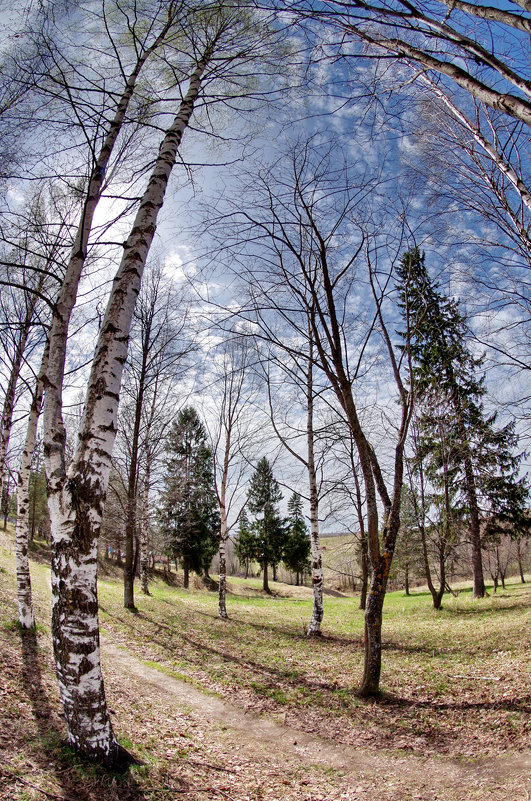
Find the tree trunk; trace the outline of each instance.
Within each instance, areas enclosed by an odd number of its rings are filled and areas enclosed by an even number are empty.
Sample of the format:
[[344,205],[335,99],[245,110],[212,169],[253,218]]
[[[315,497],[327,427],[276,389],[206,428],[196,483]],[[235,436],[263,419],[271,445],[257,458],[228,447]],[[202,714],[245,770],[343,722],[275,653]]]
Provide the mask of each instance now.
[[16,388],[20,376],[20,372],[33,318],[35,313],[36,296],[32,295],[29,299],[24,320],[22,321],[18,339],[16,343],[15,350],[11,364],[9,377],[5,393],[0,422],[0,499],[3,500],[6,490],[4,485],[5,479],[5,466],[14,413]]
[[191,76],[189,89],[162,143],[116,274],[93,360],[82,422],[75,455],[67,473],[65,466],[65,431],[62,419],[62,392],[69,313],[74,303],[79,278],[68,268],[60,300],[56,305],[50,340],[50,360],[45,389],[45,452],[48,487],[48,499],[52,529],[52,631],[56,668],[68,731],[68,740],[74,748],[88,757],[110,765],[119,765],[132,760],[115,739],[106,704],[100,662],[97,592],[97,546],[114,442],[119,394],[134,306],[139,290],[143,270],[155,232],[156,222],[183,133],[191,116],[206,63],[201,61]]
[[406,562],[405,567],[405,595],[408,596],[410,595],[409,574],[409,564],[410,563]]
[[360,697],[377,697],[380,692],[379,688],[381,669],[381,639],[382,613],[387,580],[383,571],[384,567],[383,560],[380,560],[380,564],[371,581],[365,614],[364,642],[365,646],[364,671],[359,693]]
[[523,566],[521,550],[521,542],[518,538],[517,543],[517,557],[520,579],[522,584],[526,584],[523,570]]
[[[35,626],[28,555],[29,513],[30,500],[29,489],[32,459],[35,445],[38,421],[41,412],[43,393],[42,369],[37,380],[30,410],[24,448],[22,453],[18,477],[16,539],[16,556],[17,590],[19,617],[19,623],[22,629],[33,629]],[[46,343],[41,365],[45,368],[47,363],[48,343]]]
[[141,589],[144,595],[150,595],[149,588],[149,555],[148,542],[149,520],[149,492],[150,470],[150,457],[148,453],[146,465],[146,474],[144,478],[144,486],[140,538],[140,561]]
[[268,565],[267,561],[263,561],[263,591],[267,593],[267,594],[271,594],[271,593],[268,580]]
[[220,540],[219,557],[219,580],[218,603],[218,613],[220,618],[224,619],[228,619],[228,616],[226,606],[226,564],[225,545],[225,541]]
[[184,589],[188,589],[189,587],[189,568],[187,564],[183,564],[183,585]]
[[315,462],[313,418],[313,344],[311,332],[311,327],[309,327],[309,340],[310,344],[307,371],[307,453],[310,505],[310,525],[313,599],[312,617],[307,632],[307,636],[319,636],[321,632],[321,625],[324,613],[323,594],[323,583],[322,552],[320,542],[319,521],[318,512],[319,502]]
[[[470,514],[470,533],[472,548],[473,588],[473,598],[481,598],[485,596],[485,586],[483,572],[480,529],[479,514],[476,487],[474,478],[472,462],[468,454],[464,460],[466,488],[468,502]],[[466,436],[463,431],[463,441],[466,442],[464,438]]]
[[[220,506],[220,519],[221,523],[220,528],[219,561],[219,577],[218,600],[218,613],[220,618],[224,619],[228,619],[226,604],[226,543],[228,536],[228,529],[225,502],[226,473],[225,471],[222,480],[222,496]],[[228,454],[226,456],[228,460]]]
[[[134,600],[134,569],[135,555],[134,540],[135,542],[134,530],[130,530],[131,524],[131,520],[129,516],[132,513],[129,511],[126,525],[125,544],[125,556],[123,570],[124,600],[124,607],[132,611],[136,611]],[[133,522],[136,523],[136,514],[133,513]],[[136,507],[136,499],[132,498],[133,502]],[[132,505],[130,498],[128,506]]]

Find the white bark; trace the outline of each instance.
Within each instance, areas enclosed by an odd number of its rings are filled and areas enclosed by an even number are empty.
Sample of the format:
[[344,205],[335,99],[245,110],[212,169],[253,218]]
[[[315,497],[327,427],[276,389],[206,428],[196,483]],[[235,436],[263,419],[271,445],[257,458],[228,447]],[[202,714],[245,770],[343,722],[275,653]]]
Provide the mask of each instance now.
[[[29,416],[24,449],[22,453],[18,477],[17,500],[16,546],[16,565],[19,623],[22,629],[30,629],[35,627],[35,621],[32,600],[31,579],[30,575],[28,554],[29,532],[30,496],[29,489],[32,459],[35,446],[37,427],[42,406],[43,388],[42,371],[37,380]],[[48,342],[45,347],[42,363],[46,367],[48,347]]]
[[531,193],[521,178],[515,171],[511,164],[505,160],[500,152],[488,141],[479,128],[472,123],[457,107],[444,91],[427,76],[423,72],[418,75],[424,83],[425,82],[450,111],[451,113],[469,133],[485,152],[500,171],[510,182],[518,194],[523,204],[531,211]]
[[[100,661],[97,595],[97,544],[115,434],[119,394],[132,317],[145,263],[155,232],[156,223],[182,136],[192,114],[206,64],[204,60],[199,62],[191,77],[189,89],[172,124],[165,135],[130,234],[124,246],[123,258],[116,274],[93,360],[77,448],[67,474],[65,474],[64,437],[60,398],[64,361],[67,327],[61,318],[52,333],[55,338],[51,352],[51,393],[46,386],[45,423],[47,474],[49,485],[49,506],[52,530],[52,627],[56,668],[68,729],[69,742],[78,750],[93,758],[115,764],[123,758],[124,753],[114,736],[106,705]],[[70,303],[77,287],[70,272],[64,303]]]

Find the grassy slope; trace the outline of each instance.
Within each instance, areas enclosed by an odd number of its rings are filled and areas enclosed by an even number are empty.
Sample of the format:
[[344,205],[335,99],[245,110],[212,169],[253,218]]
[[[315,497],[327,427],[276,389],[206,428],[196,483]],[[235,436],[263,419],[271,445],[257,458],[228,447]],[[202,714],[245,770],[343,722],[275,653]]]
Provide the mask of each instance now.
[[[335,741],[371,748],[389,747],[396,752],[464,758],[529,748],[529,713],[531,694],[529,663],[531,588],[514,583],[497,596],[473,603],[468,590],[446,600],[446,609],[434,614],[427,593],[418,593],[407,598],[401,592],[388,595],[384,615],[383,687],[385,694],[380,704],[359,701],[354,693],[362,672],[362,614],[357,608],[357,598],[326,597],[324,638],[310,642],[303,636],[311,611],[311,593],[305,588],[284,588],[291,597],[264,598],[258,590],[259,582],[230,581],[228,604],[231,620],[225,623],[216,617],[217,596],[197,589],[187,592],[157,582],[149,599],[137,594],[138,615],[123,610],[121,582],[109,576],[100,580],[101,623],[104,635],[126,646],[141,659],[255,711],[266,712],[303,729],[325,735]],[[37,652],[30,653],[11,624],[15,615],[14,562],[8,543],[0,548],[2,617],[3,674],[13,704],[7,706],[8,723],[0,734],[0,744],[8,748],[18,714],[26,721],[18,733],[23,741],[17,752],[34,741],[40,720],[51,714],[47,727],[50,753],[54,753],[61,733],[60,709],[50,668],[49,639],[45,630],[39,635]],[[42,562],[31,566],[39,620],[49,626],[48,570]],[[129,716],[126,726],[137,749],[142,730],[131,723],[131,715],[142,713],[125,689],[112,689],[112,704]],[[22,671],[33,675],[36,688],[44,687],[50,703],[43,709],[42,693],[32,693],[19,682]],[[167,710],[157,726],[176,726],[175,711]],[[124,794],[123,788],[116,797],[145,797]],[[24,798],[22,794],[4,797]]]

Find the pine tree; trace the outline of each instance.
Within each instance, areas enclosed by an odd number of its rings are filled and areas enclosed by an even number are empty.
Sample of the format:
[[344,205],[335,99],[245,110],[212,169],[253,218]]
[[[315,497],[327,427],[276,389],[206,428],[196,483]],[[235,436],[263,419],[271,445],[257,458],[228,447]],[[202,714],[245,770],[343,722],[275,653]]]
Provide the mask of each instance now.
[[283,554],[283,561],[286,568],[290,571],[296,573],[296,585],[299,586],[299,578],[311,570],[310,556],[311,544],[306,523],[302,511],[302,501],[299,493],[294,493],[288,501],[288,534],[284,545]]
[[277,565],[282,559],[286,535],[284,523],[279,513],[277,503],[283,498],[280,488],[273,474],[272,468],[265,456],[258,462],[255,472],[252,477],[247,497],[247,508],[253,517],[250,524],[250,530],[254,538],[254,557],[262,567],[263,577],[263,588],[265,592],[270,593],[268,578],[268,567]]
[[216,496],[213,483],[212,454],[206,443],[207,438],[205,429],[193,407],[185,407],[179,414],[170,431],[167,446],[168,458],[167,473],[159,511],[159,520],[166,542],[167,553],[173,558],[180,560],[184,571],[184,586],[189,587],[189,572],[193,571],[200,575],[207,575],[212,558],[218,546],[220,522]]
[[[425,447],[430,436],[434,439],[439,416],[450,413],[453,421],[453,442],[446,464],[448,475],[461,498],[468,521],[472,552],[474,584],[474,597],[483,597],[485,593],[482,563],[480,521],[503,521],[504,525],[524,526],[528,489],[524,479],[518,479],[518,468],[523,455],[513,456],[513,450],[517,442],[513,422],[501,428],[496,426],[496,414],[486,415],[483,402],[486,392],[483,376],[477,377],[484,360],[473,357],[466,345],[467,329],[466,318],[460,312],[458,303],[440,292],[438,283],[431,280],[425,265],[425,256],[416,248],[404,254],[398,272],[399,305],[408,327],[410,352],[413,366],[411,379],[423,410],[420,421]],[[434,459],[437,446],[434,441],[431,454]]]

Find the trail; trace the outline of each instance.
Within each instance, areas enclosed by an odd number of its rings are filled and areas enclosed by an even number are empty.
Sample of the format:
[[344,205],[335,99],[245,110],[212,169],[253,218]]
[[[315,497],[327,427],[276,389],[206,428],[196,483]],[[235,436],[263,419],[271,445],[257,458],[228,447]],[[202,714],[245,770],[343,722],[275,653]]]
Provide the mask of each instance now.
[[[531,794],[531,754],[506,755],[467,762],[444,758],[397,754],[389,751],[372,751],[336,743],[246,711],[143,663],[127,651],[114,645],[105,638],[102,642],[102,666],[112,668],[133,685],[135,693],[141,692],[146,705],[164,699],[169,706],[177,703],[206,723],[225,729],[241,751],[260,755],[267,763],[279,765],[284,761],[304,767],[337,772],[346,791],[340,798],[357,799],[356,791],[368,801],[372,798],[423,799],[472,799],[488,797],[496,801],[528,801]],[[381,780],[385,781],[386,795],[378,787],[383,789]]]

